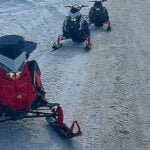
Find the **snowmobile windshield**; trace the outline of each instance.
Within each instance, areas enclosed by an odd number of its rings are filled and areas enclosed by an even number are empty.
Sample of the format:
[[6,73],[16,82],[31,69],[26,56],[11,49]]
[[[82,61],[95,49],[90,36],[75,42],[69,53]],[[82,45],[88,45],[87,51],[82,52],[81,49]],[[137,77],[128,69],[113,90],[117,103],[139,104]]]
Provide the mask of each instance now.
[[23,52],[22,54],[15,59],[11,59],[2,55],[0,55],[0,67],[2,67],[6,72],[7,70],[7,74],[9,70],[13,72],[17,72],[21,67],[26,59],[26,52]]
[[94,5],[95,8],[102,8],[102,3],[98,1],[99,2],[95,2]]
[[70,12],[72,13],[76,13],[80,11],[80,9],[78,5],[75,5],[71,7]]
[[81,15],[80,12],[73,13],[71,12],[70,11],[69,15],[71,18],[72,19],[76,19],[80,18]]

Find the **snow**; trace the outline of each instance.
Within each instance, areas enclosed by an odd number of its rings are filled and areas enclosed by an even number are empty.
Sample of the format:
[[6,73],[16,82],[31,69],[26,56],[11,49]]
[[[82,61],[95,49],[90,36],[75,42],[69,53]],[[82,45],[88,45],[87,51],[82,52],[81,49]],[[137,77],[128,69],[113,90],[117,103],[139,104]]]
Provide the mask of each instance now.
[[[16,122],[8,122],[0,125],[0,150],[82,150],[150,150],[150,104],[149,100],[150,94],[150,51],[150,30],[149,26],[150,22],[149,18],[150,14],[149,8],[150,4],[149,0],[140,1],[132,0],[132,5],[130,0],[111,0],[105,3],[108,9],[112,23],[112,31],[108,33],[103,29],[98,29],[91,25],[92,50],[88,52],[85,51],[82,44],[72,43],[70,40],[66,41],[63,48],[56,51],[52,51],[51,46],[57,35],[61,34],[62,23],[69,10],[63,7],[65,5],[78,3],[87,4],[88,1],[73,0],[0,0],[0,36],[7,34],[16,34],[24,36],[27,40],[31,40],[38,43],[38,49],[31,55],[30,59],[36,59],[41,67],[43,84],[47,93],[48,100],[52,102],[58,102],[63,106],[65,115],[65,122],[70,125],[72,120],[78,120],[84,136],[75,138],[71,140],[64,140],[57,135],[48,125],[44,119],[20,120]],[[88,7],[81,11],[88,15]],[[90,2],[89,6],[93,5]]]

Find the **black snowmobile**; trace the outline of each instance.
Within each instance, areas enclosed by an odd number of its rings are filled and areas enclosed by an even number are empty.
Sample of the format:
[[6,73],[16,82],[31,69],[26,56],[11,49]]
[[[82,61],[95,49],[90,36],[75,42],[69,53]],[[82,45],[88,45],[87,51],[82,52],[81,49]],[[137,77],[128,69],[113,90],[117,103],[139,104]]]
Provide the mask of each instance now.
[[111,27],[109,17],[108,12],[106,8],[107,7],[103,7],[102,2],[108,1],[106,0],[98,0],[94,1],[90,1],[90,2],[94,2],[93,8],[92,6],[89,12],[89,18],[90,24],[93,24],[97,27],[101,27],[105,24],[108,24],[107,31],[110,31],[111,29]]
[[90,49],[91,47],[90,34],[89,25],[86,19],[81,15],[80,11],[83,7],[87,7],[82,5],[81,6],[77,5],[72,5],[74,6],[64,6],[71,8],[69,14],[69,16],[66,16],[66,17],[63,24],[63,35],[59,36],[57,40],[58,41],[54,43],[53,48],[53,49],[57,49],[61,47],[63,45],[60,43],[62,40],[71,39],[75,42],[85,42],[85,47],[86,49]]
[[[69,129],[63,121],[63,111],[61,106],[57,103],[52,103],[48,102],[45,98],[45,92],[42,84],[41,77],[41,73],[37,63],[35,60],[27,61],[26,57],[29,57],[30,53],[35,49],[37,44],[29,41],[25,41],[23,37],[16,35],[9,35],[0,37],[0,123],[12,120],[15,121],[19,119],[30,118],[37,118],[44,117],[55,131],[65,138],[72,138],[81,135],[80,127],[77,121],[73,122],[71,127]],[[78,131],[74,133],[74,127],[77,126]]]

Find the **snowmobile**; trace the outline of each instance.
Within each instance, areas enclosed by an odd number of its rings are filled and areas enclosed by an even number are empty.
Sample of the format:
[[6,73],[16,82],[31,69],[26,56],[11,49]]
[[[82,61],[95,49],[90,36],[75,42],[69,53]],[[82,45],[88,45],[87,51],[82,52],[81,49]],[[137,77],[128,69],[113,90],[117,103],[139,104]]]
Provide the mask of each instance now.
[[109,17],[108,12],[106,8],[107,7],[103,7],[102,2],[108,1],[106,0],[97,0],[95,1],[88,1],[90,2],[94,2],[94,6],[92,7],[91,8],[89,12],[89,18],[90,24],[93,24],[97,27],[101,27],[106,23],[108,24],[107,31],[110,31],[111,29],[111,27]]
[[[60,135],[65,138],[69,139],[78,136],[82,135],[78,122],[76,121],[73,122],[70,128],[63,122],[63,110],[59,103],[51,103],[46,100],[45,96],[45,92],[40,78],[41,74],[39,66],[35,60],[27,60],[33,50],[35,50],[37,45],[36,43],[30,41],[26,41],[22,36],[14,35],[7,35],[0,37],[0,96],[0,123],[3,123],[7,121],[15,121],[20,119],[29,118],[37,118],[44,117],[52,128]],[[75,133],[74,127],[78,128]]]
[[58,36],[57,41],[58,42],[54,42],[53,46],[51,47],[55,50],[61,47],[62,45],[61,41],[64,40],[68,39],[72,39],[73,42],[85,42],[85,47],[86,49],[90,49],[91,47],[90,32],[88,23],[86,19],[81,15],[80,11],[83,7],[87,7],[83,5],[74,5],[72,6],[64,6],[70,8],[69,16],[66,16],[66,17],[63,24],[63,35]]

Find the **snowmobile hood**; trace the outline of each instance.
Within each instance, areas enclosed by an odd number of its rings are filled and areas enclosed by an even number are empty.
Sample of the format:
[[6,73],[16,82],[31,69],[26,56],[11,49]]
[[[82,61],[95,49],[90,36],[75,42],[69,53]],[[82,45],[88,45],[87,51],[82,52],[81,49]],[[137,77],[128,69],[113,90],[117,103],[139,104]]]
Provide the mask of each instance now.
[[20,56],[14,59],[9,58],[2,55],[0,55],[0,63],[9,68],[11,71],[16,72],[18,71],[20,67],[26,59],[26,52],[23,52]]

